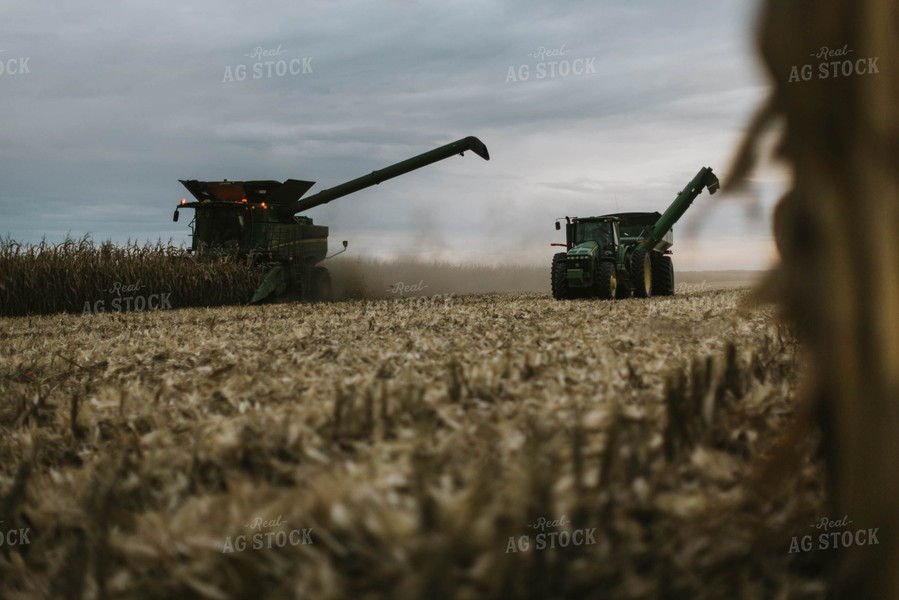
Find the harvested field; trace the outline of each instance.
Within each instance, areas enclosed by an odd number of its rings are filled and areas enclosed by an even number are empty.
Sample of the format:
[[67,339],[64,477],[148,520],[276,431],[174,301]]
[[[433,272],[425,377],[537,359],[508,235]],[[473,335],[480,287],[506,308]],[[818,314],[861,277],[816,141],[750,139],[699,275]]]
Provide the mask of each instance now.
[[799,469],[775,495],[759,494],[754,469],[794,419],[800,363],[794,338],[768,308],[747,305],[747,290],[703,290],[645,300],[556,302],[545,294],[503,294],[430,298],[413,303],[375,300],[190,309],[122,314],[64,315],[0,319],[0,528],[29,530],[29,544],[0,547],[0,597],[175,598],[825,598],[825,570],[837,554],[789,552],[791,540],[828,513],[826,484],[814,437],[798,441]]

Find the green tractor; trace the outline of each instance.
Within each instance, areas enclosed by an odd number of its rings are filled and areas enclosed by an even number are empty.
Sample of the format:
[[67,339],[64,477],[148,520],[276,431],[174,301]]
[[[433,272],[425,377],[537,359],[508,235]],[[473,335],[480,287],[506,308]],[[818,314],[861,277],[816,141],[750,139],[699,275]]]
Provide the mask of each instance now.
[[[566,224],[566,244],[552,244],[566,247],[568,251],[558,253],[553,257],[551,279],[553,297],[557,299],[567,299],[579,297],[597,297],[603,299],[619,299],[633,296],[643,298],[653,295],[674,295],[674,273],[670,249],[673,243],[672,227],[706,187],[712,195],[720,188],[719,180],[710,167],[703,167],[688,185],[682,190],[664,213],[630,212],[583,218],[564,217]],[[561,230],[560,217],[555,224],[557,230]]]
[[452,156],[462,155],[468,150],[489,161],[489,155],[486,147],[477,137],[467,137],[309,196],[301,198],[315,182],[291,179],[284,182],[266,180],[248,181],[213,181],[179,180],[197,200],[189,202],[183,198],[172,219],[178,221],[180,208],[195,208],[195,216],[192,222],[192,251],[200,254],[218,252],[228,253],[265,266],[265,276],[249,302],[256,303],[288,293],[303,299],[316,300],[327,299],[330,295],[330,275],[326,268],[318,264],[327,257],[328,227],[314,224],[311,218],[296,214]]

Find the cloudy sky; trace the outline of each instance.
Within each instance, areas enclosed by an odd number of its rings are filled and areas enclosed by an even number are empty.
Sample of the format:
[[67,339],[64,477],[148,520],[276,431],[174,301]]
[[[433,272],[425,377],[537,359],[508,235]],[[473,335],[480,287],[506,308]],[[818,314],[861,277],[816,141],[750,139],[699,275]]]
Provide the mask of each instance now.
[[[417,256],[458,262],[547,264],[560,238],[552,223],[558,217],[636,210],[662,210],[703,165],[725,175],[749,117],[768,89],[752,47],[754,3],[747,0],[664,0],[449,2],[282,1],[259,6],[244,2],[197,2],[170,9],[148,1],[64,1],[51,3],[3,3],[0,7],[0,110],[0,234],[22,242],[57,241],[90,233],[95,240],[169,240],[189,244],[187,218],[172,224],[172,210],[186,193],[177,179],[305,179],[318,182],[312,193],[463,137],[475,134],[490,148],[490,162],[466,153],[308,212],[315,222],[331,226],[332,248],[345,238],[355,256]],[[675,265],[682,270],[765,267],[775,258],[768,215],[786,176],[773,167],[761,174],[750,196],[761,202],[761,217],[753,217],[745,198],[702,195],[675,230]]]

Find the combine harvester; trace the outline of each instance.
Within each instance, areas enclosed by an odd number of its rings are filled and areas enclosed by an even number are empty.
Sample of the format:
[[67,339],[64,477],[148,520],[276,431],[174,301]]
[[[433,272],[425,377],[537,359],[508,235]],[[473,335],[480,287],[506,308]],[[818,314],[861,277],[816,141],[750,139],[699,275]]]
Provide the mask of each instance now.
[[321,300],[330,298],[330,275],[326,268],[319,265],[327,256],[328,226],[314,225],[311,218],[296,214],[447,158],[469,150],[486,160],[490,160],[486,146],[477,137],[467,137],[304,198],[301,198],[316,182],[291,179],[282,182],[266,180],[250,181],[213,181],[179,180],[197,200],[190,202],[183,198],[172,219],[177,222],[180,208],[195,208],[195,217],[191,224],[192,250],[197,253],[224,252],[267,266],[266,274],[250,302],[256,303],[290,293],[303,299]]
[[[705,187],[713,195],[721,185],[710,167],[704,167],[681,192],[663,214],[640,212],[619,213],[587,218],[566,217],[566,244],[552,244],[566,247],[568,251],[555,254],[552,264],[552,294],[557,299],[567,299],[579,297],[597,297],[602,299],[625,298],[631,295],[642,298],[654,295],[674,295],[674,274],[670,248],[673,243],[672,228]],[[559,231],[561,218],[556,220],[555,228]]]

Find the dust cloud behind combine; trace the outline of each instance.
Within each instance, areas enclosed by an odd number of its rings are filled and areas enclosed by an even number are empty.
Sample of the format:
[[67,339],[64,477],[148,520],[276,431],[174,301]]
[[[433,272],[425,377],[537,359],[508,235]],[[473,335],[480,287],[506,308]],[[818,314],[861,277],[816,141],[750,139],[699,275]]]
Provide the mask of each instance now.
[[351,258],[347,259],[336,259],[325,263],[331,272],[335,299],[396,298],[411,296],[430,296],[440,294],[462,294],[544,291],[549,291],[549,268],[542,266],[504,266],[458,265],[442,262],[429,262],[406,260],[383,261]]
[[[397,259],[392,261],[354,258],[336,258],[325,263],[331,271],[335,300],[417,297],[450,294],[458,295],[491,293],[550,292],[550,264],[538,265],[530,264],[497,266]],[[752,286],[763,274],[757,271],[734,271],[676,272],[676,281],[680,291],[696,286],[710,288]]]

